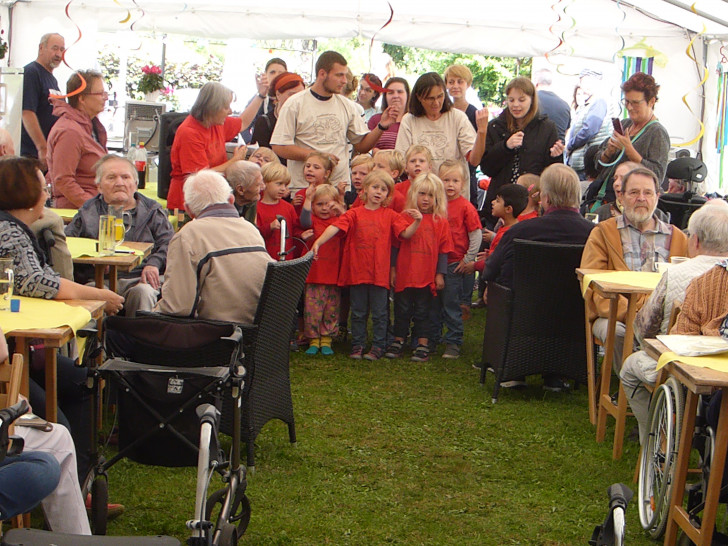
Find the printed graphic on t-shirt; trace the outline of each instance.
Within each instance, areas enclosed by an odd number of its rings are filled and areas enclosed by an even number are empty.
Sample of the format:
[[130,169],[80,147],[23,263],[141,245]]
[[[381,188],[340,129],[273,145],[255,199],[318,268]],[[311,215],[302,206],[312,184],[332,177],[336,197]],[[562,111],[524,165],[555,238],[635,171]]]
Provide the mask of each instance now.
[[420,145],[426,146],[431,152],[434,160],[445,160],[445,149],[447,146],[447,139],[444,133],[440,131],[426,131],[419,136],[418,143]]
[[343,128],[339,119],[335,114],[323,114],[318,117],[314,124],[314,129],[318,137],[319,144],[326,145],[339,144],[342,139]]

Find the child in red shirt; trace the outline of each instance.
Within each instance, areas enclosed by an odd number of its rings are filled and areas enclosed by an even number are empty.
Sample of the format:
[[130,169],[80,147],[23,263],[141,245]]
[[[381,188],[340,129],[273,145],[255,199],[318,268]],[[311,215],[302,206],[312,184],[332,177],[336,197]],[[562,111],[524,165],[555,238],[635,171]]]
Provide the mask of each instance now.
[[350,208],[363,205],[363,202],[359,196],[362,189],[362,183],[365,178],[374,168],[374,163],[372,157],[367,154],[360,154],[353,159],[350,164],[351,180],[352,189],[344,193],[344,201],[347,207]]
[[475,267],[476,271],[483,273],[486,258],[492,254],[495,250],[503,236],[512,226],[519,222],[520,215],[525,208],[529,198],[527,189],[523,186],[519,184],[505,184],[497,191],[496,196],[491,205],[492,211],[492,217],[500,219],[496,224],[501,224],[487,251],[479,254]]
[[439,311],[435,321],[435,331],[432,338],[436,343],[441,336],[443,322],[447,327],[447,332],[444,337],[446,348],[442,356],[449,359],[459,358],[464,335],[463,318],[465,307],[469,313],[474,281],[474,264],[482,239],[482,228],[477,211],[473,205],[461,195],[464,184],[469,183],[470,178],[468,170],[462,162],[454,160],[446,160],[440,167],[439,174],[444,186],[448,202],[448,218],[454,249],[448,256],[448,265],[444,290],[438,295]]
[[449,225],[447,221],[447,200],[441,180],[431,173],[423,173],[414,179],[407,196],[407,207],[416,208],[422,213],[422,220],[416,233],[409,239],[394,244],[400,246],[396,254],[396,263],[392,265],[392,284],[394,288],[394,339],[384,355],[389,358],[397,358],[402,355],[404,343],[409,331],[411,320],[413,323],[413,338],[417,338],[417,346],[411,357],[413,361],[426,362],[429,358],[429,350],[428,343],[433,327],[431,323],[431,311],[433,296],[439,290],[443,290],[447,271],[447,254],[453,250]]
[[406,196],[410,186],[410,181],[414,179],[421,174],[427,172],[431,172],[433,167],[433,160],[431,152],[426,146],[418,145],[412,145],[407,151],[405,155],[405,167],[407,178],[394,186],[396,190]]
[[518,217],[518,221],[522,221],[538,217],[540,208],[540,176],[531,173],[527,173],[518,177],[516,183],[526,188],[528,192],[528,204]]
[[[333,162],[328,155],[317,151],[312,151],[306,158],[303,169],[304,177],[309,186],[315,188],[322,184],[330,184],[330,176],[334,168]],[[300,216],[303,203],[305,199],[307,188],[301,188],[294,196],[291,201],[298,216]]]
[[257,213],[256,224],[265,241],[267,251],[274,260],[280,260],[281,226],[278,215],[286,219],[287,229],[286,239],[290,239],[292,235],[296,236],[300,235],[298,217],[292,205],[282,199],[287,192],[291,177],[286,167],[280,164],[268,163],[261,168],[265,189],[260,200],[257,205]]
[[[374,169],[382,170],[391,176],[395,182],[395,189],[397,186],[396,182],[404,170],[405,160],[401,153],[395,150],[383,150],[377,152],[373,157]],[[395,191],[392,196],[392,200],[389,206],[398,212],[402,212],[405,208],[406,194]]]
[[[341,244],[343,237],[338,236],[318,252],[317,258],[312,264],[307,279],[304,295],[304,335],[309,341],[308,355],[315,355],[320,351],[322,355],[334,355],[331,347],[332,337],[337,334],[339,322],[340,290],[337,283],[341,256]],[[329,184],[323,184],[314,189],[312,185],[307,191],[306,198],[303,204],[301,220],[302,227],[306,228],[312,225],[313,236],[316,240],[344,211],[338,190]]]
[[[346,234],[338,284],[350,288],[352,348],[350,358],[376,360],[383,357],[388,317],[388,297],[390,281],[390,258],[392,243],[395,238],[407,239],[413,236],[419,226],[422,216],[417,209],[407,209],[400,214],[384,206],[391,198],[394,187],[393,178],[381,171],[373,171],[363,180],[361,196],[365,206],[352,208],[326,229],[313,245],[312,250],[316,256],[321,246],[342,230]],[[371,350],[363,355],[367,335],[366,321],[369,310],[372,316],[373,336]],[[405,214],[415,220],[409,224]]]

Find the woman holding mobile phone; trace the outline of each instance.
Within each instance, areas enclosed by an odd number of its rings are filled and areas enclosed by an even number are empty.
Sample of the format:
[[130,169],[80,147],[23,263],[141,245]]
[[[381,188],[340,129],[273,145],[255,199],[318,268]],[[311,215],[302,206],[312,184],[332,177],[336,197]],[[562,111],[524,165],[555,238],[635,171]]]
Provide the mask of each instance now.
[[603,143],[596,157],[603,170],[587,191],[587,202],[602,204],[615,200],[612,185],[613,174],[616,166],[629,160],[653,171],[659,180],[664,179],[670,145],[669,133],[658,121],[653,110],[658,98],[659,87],[652,76],[638,71],[621,85],[624,95],[623,104],[627,111],[628,119],[615,122],[613,135]]

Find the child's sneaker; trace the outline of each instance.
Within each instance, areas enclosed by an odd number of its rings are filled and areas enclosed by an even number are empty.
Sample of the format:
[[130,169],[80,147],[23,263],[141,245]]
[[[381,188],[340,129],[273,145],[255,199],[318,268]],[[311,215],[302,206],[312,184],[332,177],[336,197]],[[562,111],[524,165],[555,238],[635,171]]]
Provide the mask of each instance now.
[[362,359],[363,352],[364,348],[361,346],[353,346],[349,355],[350,358],[360,360]]
[[328,356],[333,355],[334,353],[333,349],[329,346],[325,345],[320,348],[320,351],[321,355]]
[[311,344],[307,350],[305,352],[306,355],[314,355],[318,354],[319,350],[319,347],[315,345]]
[[452,344],[447,344],[445,351],[443,352],[442,357],[448,359],[455,359],[459,358],[460,354],[460,347],[456,345]]
[[385,357],[392,359],[401,357],[403,353],[403,342],[395,340],[389,346],[384,354]]
[[422,362],[427,362],[429,359],[429,352],[427,346],[422,345],[418,345],[411,357],[411,361]]
[[362,357],[367,360],[374,361],[378,360],[382,357],[384,352],[382,348],[373,346],[369,351]]

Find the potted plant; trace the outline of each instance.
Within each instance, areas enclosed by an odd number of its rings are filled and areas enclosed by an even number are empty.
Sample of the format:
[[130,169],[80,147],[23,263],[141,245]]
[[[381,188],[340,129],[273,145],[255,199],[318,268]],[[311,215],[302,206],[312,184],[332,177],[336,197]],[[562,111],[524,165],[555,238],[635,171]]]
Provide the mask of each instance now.
[[155,65],[152,64],[142,67],[142,74],[137,89],[145,95],[145,100],[149,102],[155,102],[158,98],[161,92],[165,87],[161,68]]

